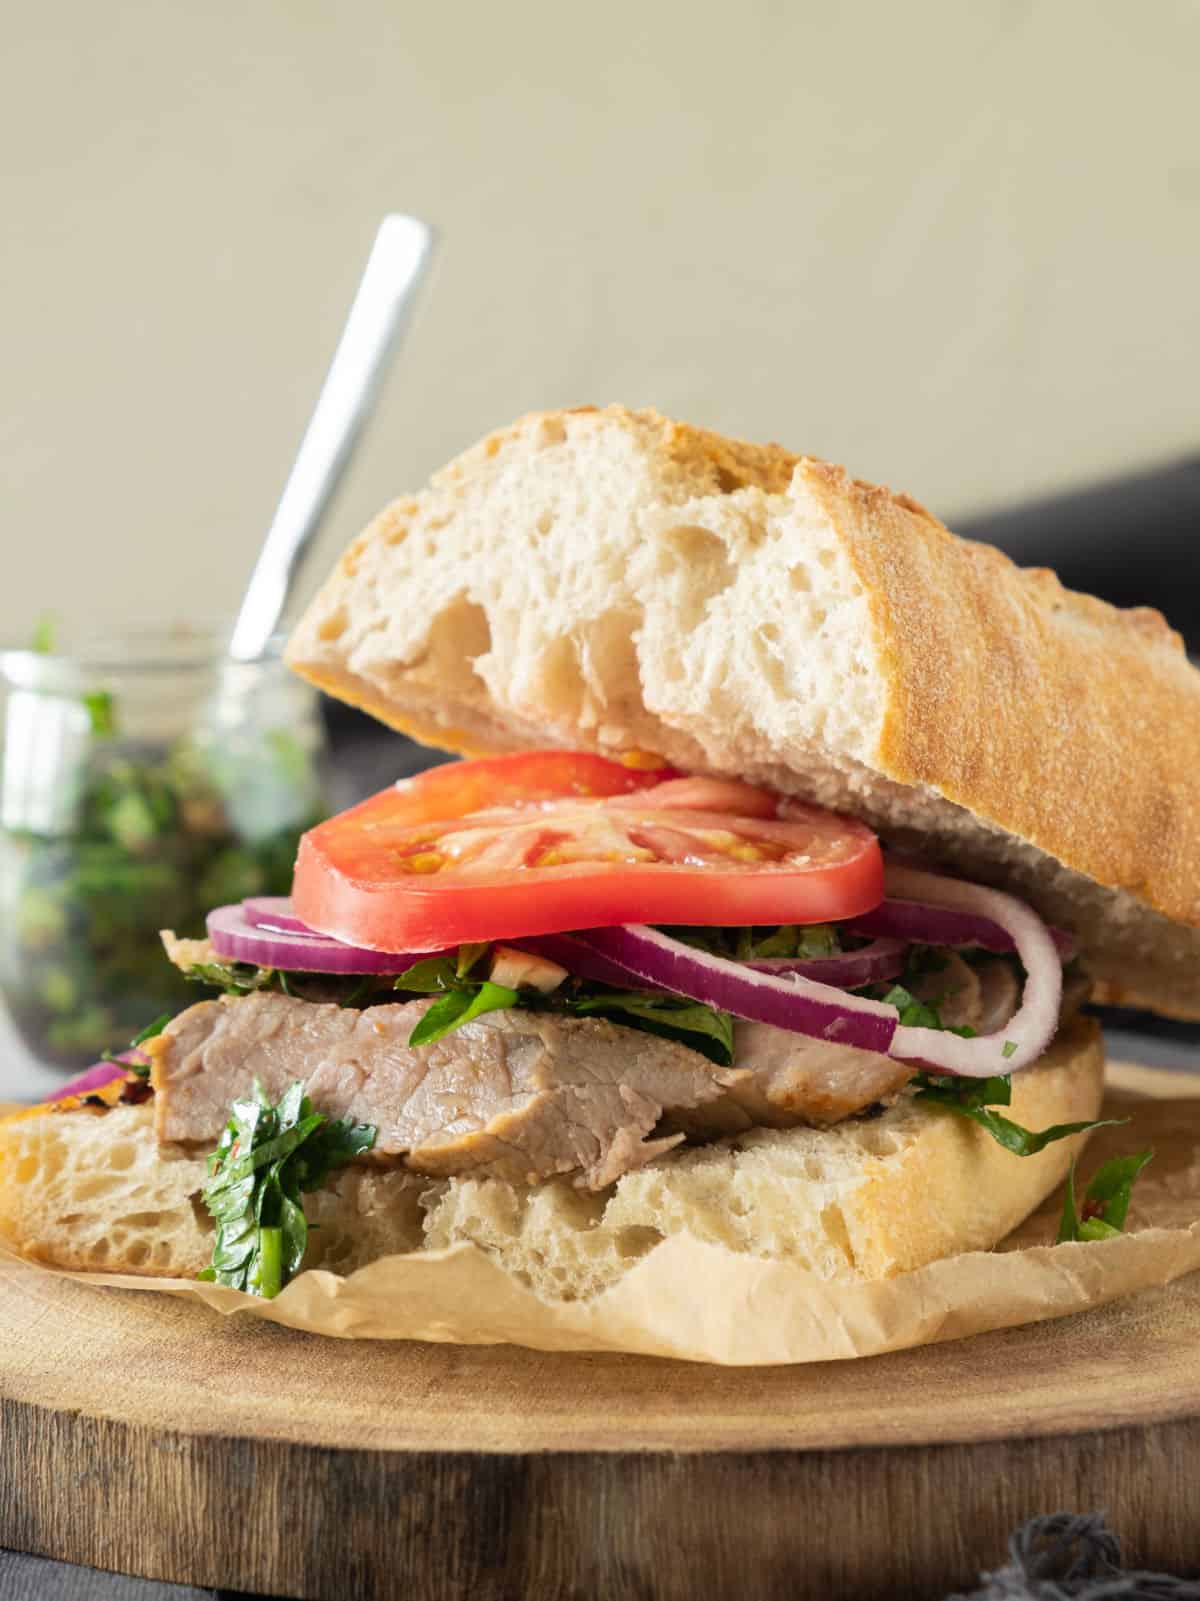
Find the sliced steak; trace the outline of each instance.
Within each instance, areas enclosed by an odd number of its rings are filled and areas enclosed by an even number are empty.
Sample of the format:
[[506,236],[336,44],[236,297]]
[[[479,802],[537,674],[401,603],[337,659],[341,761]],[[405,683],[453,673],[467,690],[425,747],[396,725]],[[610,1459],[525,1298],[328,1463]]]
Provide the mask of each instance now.
[[[409,1047],[410,1032],[432,1002],[424,1000],[352,1010],[268,992],[193,1005],[143,1048],[151,1058],[159,1140],[210,1145],[218,1138],[233,1100],[248,1093],[257,1078],[273,1101],[298,1077],[319,1111],[378,1127],[372,1159],[402,1159],[413,1169],[439,1176],[481,1171],[526,1184],[564,1173],[597,1190],[671,1149],[685,1137],[712,1138],[757,1126],[832,1125],[900,1092],[913,1069],[884,1055],[808,1038],[758,1022],[734,1023],[734,1067],[723,1069],[682,1045],[596,1018],[565,1017],[520,1009],[486,1014],[432,1045]],[[940,1000],[946,1022],[1001,1027],[1017,1003],[1017,986],[1004,962],[973,969],[955,958],[922,986],[926,1000]]]
[[[696,1138],[733,1134],[755,1126],[786,1127],[802,1124],[829,1126],[895,1096],[913,1075],[913,1067],[882,1054],[805,1037],[758,1022],[738,1021],[734,1027],[734,1070],[726,1076],[725,1093],[716,1099],[667,1114],[666,1125]],[[1010,964],[1004,961],[985,962],[977,971],[955,954],[948,953],[944,967],[925,976],[916,989],[922,999],[937,1005],[943,1024],[990,1032],[1004,1026],[1019,1004],[1020,990]]]
[[787,1127],[803,1124],[827,1127],[897,1093],[912,1076],[913,1068],[882,1054],[811,1038],[759,1022],[741,1021],[734,1023],[734,1068],[726,1074],[725,1094],[693,1108],[673,1109],[667,1114],[667,1126],[699,1139],[740,1132],[752,1127]]
[[578,1172],[589,1187],[600,1188],[679,1143],[681,1132],[648,1141],[665,1108],[690,1108],[721,1094],[723,1071],[684,1046],[602,1020],[566,1018],[518,1009],[487,1014],[433,1044],[410,1048],[408,1037],[430,1001],[382,1005],[356,1011],[266,992],[194,1005],[144,1048],[151,1057],[159,1140],[211,1143],[218,1138],[233,1100],[248,1093],[257,1078],[274,1101],[293,1079],[301,1079],[318,1111],[378,1126],[374,1157],[403,1156],[409,1167],[440,1176],[480,1170],[529,1184],[556,1174]]

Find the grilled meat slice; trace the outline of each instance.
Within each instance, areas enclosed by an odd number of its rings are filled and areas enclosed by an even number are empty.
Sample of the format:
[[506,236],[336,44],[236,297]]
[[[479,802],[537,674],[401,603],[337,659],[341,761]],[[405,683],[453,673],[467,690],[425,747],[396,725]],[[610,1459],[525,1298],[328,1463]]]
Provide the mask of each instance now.
[[297,1077],[320,1112],[378,1126],[374,1157],[402,1156],[410,1167],[439,1176],[480,1170],[526,1184],[563,1173],[577,1173],[590,1188],[600,1188],[679,1143],[681,1132],[648,1141],[665,1108],[692,1108],[721,1094],[723,1071],[683,1045],[597,1019],[566,1018],[520,1009],[486,1014],[433,1044],[409,1047],[408,1038],[430,1001],[380,1005],[357,1011],[266,992],[198,1004],[185,1011],[145,1048],[151,1060],[159,1140],[210,1144],[218,1138],[232,1100],[249,1092],[256,1078],[273,1100]]
[[[727,1076],[725,1093],[717,1099],[667,1114],[667,1125],[697,1139],[736,1133],[755,1126],[786,1127],[802,1124],[829,1126],[895,1096],[913,1075],[913,1067],[882,1054],[794,1034],[763,1023],[740,1021],[734,1027],[734,1070]],[[1007,961],[986,962],[978,971],[951,952],[942,968],[925,976],[916,988],[922,999],[938,1005],[940,1018],[947,1026],[969,1026],[983,1032],[1002,1027],[1019,1004],[1019,987]]]

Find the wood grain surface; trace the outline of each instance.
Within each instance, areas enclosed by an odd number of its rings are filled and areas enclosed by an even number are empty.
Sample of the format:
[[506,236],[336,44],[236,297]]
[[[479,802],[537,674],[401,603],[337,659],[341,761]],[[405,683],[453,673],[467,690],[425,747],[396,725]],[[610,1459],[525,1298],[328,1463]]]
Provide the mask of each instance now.
[[251,1320],[219,1319],[192,1302],[86,1287],[5,1261],[0,1264],[0,1545],[135,1574],[327,1601],[402,1595],[421,1601],[681,1601],[712,1595],[759,1598],[934,1596],[975,1581],[980,1566],[1002,1562],[1006,1533],[1025,1517],[1048,1510],[1106,1508],[1135,1562],[1171,1571],[1200,1572],[1200,1275],[1078,1317],[860,1361],[791,1368],[721,1369],[618,1356],[556,1356],[521,1350],[326,1340]]

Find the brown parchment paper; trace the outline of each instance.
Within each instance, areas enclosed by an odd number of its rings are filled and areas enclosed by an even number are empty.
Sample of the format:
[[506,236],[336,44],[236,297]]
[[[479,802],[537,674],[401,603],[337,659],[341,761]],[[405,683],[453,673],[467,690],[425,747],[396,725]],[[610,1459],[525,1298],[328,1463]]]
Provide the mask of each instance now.
[[760,1260],[689,1238],[673,1237],[657,1247],[612,1288],[587,1302],[545,1302],[472,1246],[386,1257],[345,1278],[318,1269],[301,1274],[272,1302],[208,1283],[97,1273],[62,1273],[83,1283],[199,1299],[222,1315],[250,1316],[327,1336],[481,1344],[514,1343],[544,1350],[632,1352],[730,1365],[797,1363],[858,1357],[1066,1315],[1171,1281],[1200,1267],[1200,1076],[1111,1066],[1104,1116],[1130,1116],[1132,1123],[1093,1137],[1080,1166],[1083,1178],[1110,1155],[1153,1147],[1156,1156],[1137,1186],[1125,1235],[1105,1242],[1054,1245],[1061,1195],[1057,1194],[994,1251],[963,1254],[887,1280],[853,1284],[827,1282],[792,1264]]

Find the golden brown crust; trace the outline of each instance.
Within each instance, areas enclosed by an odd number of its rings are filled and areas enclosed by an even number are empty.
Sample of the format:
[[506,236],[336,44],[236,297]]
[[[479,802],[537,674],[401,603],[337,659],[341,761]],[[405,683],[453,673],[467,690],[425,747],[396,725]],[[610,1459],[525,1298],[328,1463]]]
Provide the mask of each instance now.
[[[871,1277],[907,1271],[949,1254],[996,1245],[1063,1181],[1071,1159],[1080,1156],[1086,1137],[1078,1136],[1051,1143],[1037,1156],[1015,1157],[980,1128],[950,1112],[923,1110],[937,1122],[922,1141],[919,1162],[908,1162],[898,1171],[879,1172],[856,1197],[855,1212],[861,1235],[879,1251],[873,1259],[864,1249],[862,1266]],[[1012,1103],[1005,1114],[1023,1127],[1039,1130],[1055,1124],[1095,1120],[1103,1099],[1104,1057],[1101,1030],[1093,1020],[1077,1016],[1061,1029],[1042,1060],[1012,1077]],[[937,1205],[929,1206],[930,1192],[937,1196]]]
[[867,591],[887,668],[888,699],[877,765],[886,776],[905,785],[924,785],[1105,886],[1124,889],[1174,921],[1200,925],[1200,678],[1188,664],[1181,640],[1158,613],[1145,608],[1126,611],[1066,589],[1047,569],[1021,569],[993,547],[956,538],[923,509],[821,463],[805,462],[800,470],[812,492],[821,497]]
[[[699,468],[699,488],[724,495],[745,487],[756,487],[771,493],[785,492],[801,457],[774,442],[762,445],[730,437],[667,417],[653,408],[630,410],[617,404],[606,407],[582,406],[556,411],[530,413],[497,430],[466,451],[432,478],[435,486],[460,480],[471,474],[482,460],[491,460],[507,447],[536,434],[544,439],[561,437],[565,418],[583,419],[598,430],[620,430],[694,477]],[[410,498],[395,506],[415,507]]]

